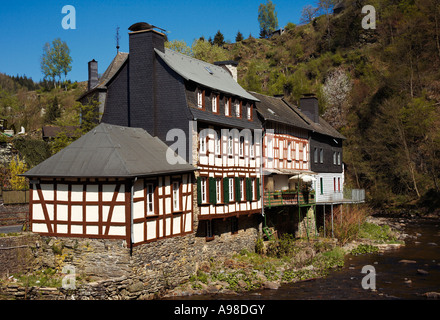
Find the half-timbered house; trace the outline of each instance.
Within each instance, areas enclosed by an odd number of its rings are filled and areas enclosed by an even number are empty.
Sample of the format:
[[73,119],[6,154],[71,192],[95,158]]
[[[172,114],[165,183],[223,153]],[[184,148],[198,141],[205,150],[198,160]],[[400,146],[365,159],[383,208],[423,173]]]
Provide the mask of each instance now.
[[205,234],[207,239],[212,239],[218,230],[229,229],[231,233],[236,233],[251,219],[251,215],[261,213],[260,185],[261,123],[256,115],[255,104],[258,100],[240,86],[234,78],[236,62],[226,61],[210,64],[165,48],[165,35],[144,23],[138,23],[129,27],[129,55],[106,82],[106,96],[102,121],[117,125],[142,128],[160,139],[178,152],[181,157],[198,168],[193,196],[197,200],[195,208],[197,230],[199,234]]
[[102,123],[56,154],[25,173],[30,181],[30,227],[33,232],[48,236],[67,237],[80,237],[104,239],[123,239],[129,247],[160,239],[187,234],[193,232],[193,172],[195,168],[181,159],[180,163],[171,165],[167,160],[167,146],[160,140],[150,135],[143,129],[124,127]]

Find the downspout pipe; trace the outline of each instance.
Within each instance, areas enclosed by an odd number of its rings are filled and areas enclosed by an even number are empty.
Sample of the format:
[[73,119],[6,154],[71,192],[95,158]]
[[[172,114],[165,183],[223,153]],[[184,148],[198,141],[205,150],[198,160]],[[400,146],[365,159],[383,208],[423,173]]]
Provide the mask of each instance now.
[[134,194],[134,186],[138,179],[138,177],[135,177],[131,184],[130,203],[130,257],[132,254],[132,249],[134,241],[133,220],[134,206],[134,200],[133,202]]

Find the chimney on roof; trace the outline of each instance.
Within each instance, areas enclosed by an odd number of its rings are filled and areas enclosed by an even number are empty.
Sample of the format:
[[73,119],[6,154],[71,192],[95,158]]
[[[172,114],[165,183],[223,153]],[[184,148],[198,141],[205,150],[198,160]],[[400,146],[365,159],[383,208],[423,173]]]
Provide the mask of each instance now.
[[313,94],[304,94],[300,99],[300,108],[302,112],[314,122],[319,124],[319,112],[318,101],[317,97]]
[[157,105],[156,93],[157,87],[157,73],[160,67],[160,63],[155,52],[155,49],[165,53],[165,34],[156,30],[160,28],[144,22],[138,22],[129,27],[129,56],[128,63],[129,75],[128,84],[130,100],[129,103],[128,126],[133,127],[149,127],[154,129],[153,135],[156,135],[157,125],[156,117]]
[[93,59],[93,60],[88,62],[88,90],[90,90],[95,87],[98,83],[98,63],[97,61]]
[[230,60],[226,60],[228,61],[222,61],[214,62],[214,66],[215,65],[221,66],[224,69],[229,72],[235,81],[237,82],[237,68],[238,62]]

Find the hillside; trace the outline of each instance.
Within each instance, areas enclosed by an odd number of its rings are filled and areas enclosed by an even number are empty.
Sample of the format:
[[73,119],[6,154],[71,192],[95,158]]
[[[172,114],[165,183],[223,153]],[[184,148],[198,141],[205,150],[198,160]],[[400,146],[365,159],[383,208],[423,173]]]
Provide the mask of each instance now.
[[319,97],[321,115],[348,138],[343,149],[347,172],[347,183],[349,187],[366,189],[375,204],[404,203],[423,198],[428,191],[431,196],[439,193],[440,153],[439,73],[440,53],[438,20],[440,16],[440,7],[434,0],[406,1],[385,0],[368,2],[376,7],[377,25],[376,30],[364,30],[361,26],[363,1],[345,1],[345,10],[337,15],[319,17],[309,24],[298,26],[288,23],[283,34],[269,39],[249,38],[241,42],[225,45],[229,58],[238,61],[239,81],[242,86],[250,90],[270,95],[281,94],[296,106],[302,94],[313,92]]

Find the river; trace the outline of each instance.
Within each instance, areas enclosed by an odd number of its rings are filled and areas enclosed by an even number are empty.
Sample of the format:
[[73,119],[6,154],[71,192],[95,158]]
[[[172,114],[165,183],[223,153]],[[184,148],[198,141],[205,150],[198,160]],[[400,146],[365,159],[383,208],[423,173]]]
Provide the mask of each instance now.
[[[374,253],[355,256],[346,254],[344,267],[331,272],[327,277],[298,283],[284,284],[277,290],[258,290],[237,295],[209,295],[186,297],[184,299],[195,299],[238,300],[242,299],[247,300],[309,300],[314,299],[337,300],[347,300],[351,299],[362,300],[407,299],[426,299],[425,292],[440,292],[440,221],[414,219],[405,221],[404,232],[410,236],[405,240],[405,246],[382,253]],[[367,275],[360,272],[365,265],[374,266],[376,287],[375,291],[362,289],[362,279]],[[407,260],[406,264],[401,260]]]

